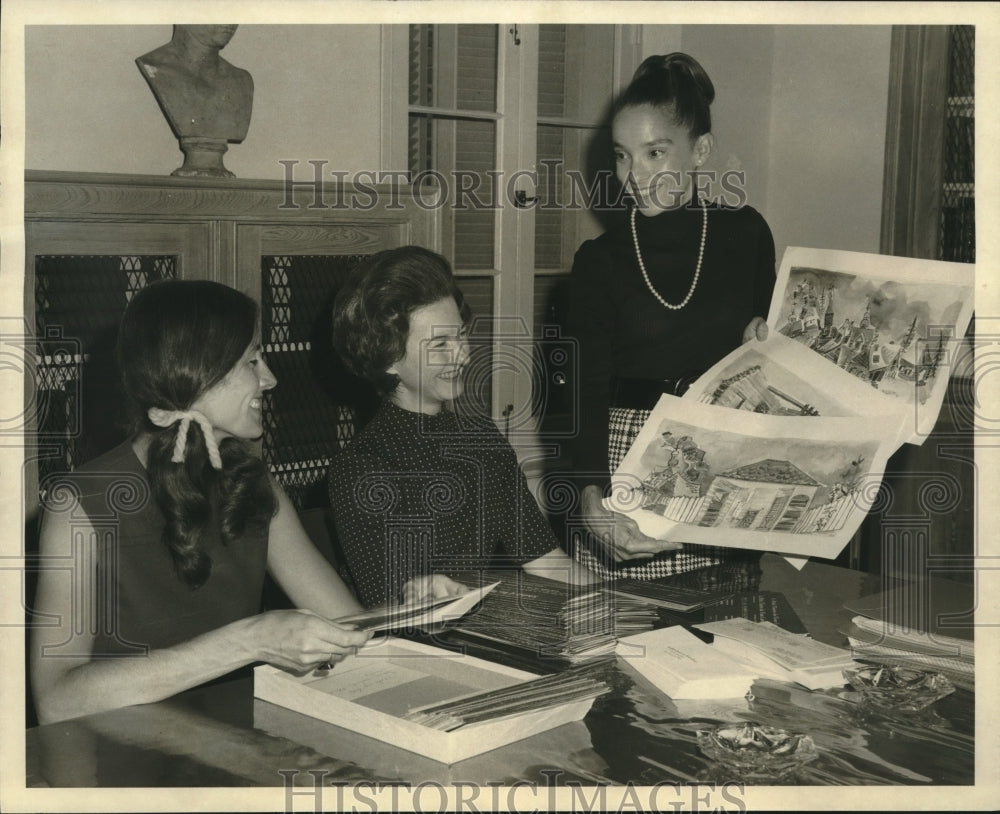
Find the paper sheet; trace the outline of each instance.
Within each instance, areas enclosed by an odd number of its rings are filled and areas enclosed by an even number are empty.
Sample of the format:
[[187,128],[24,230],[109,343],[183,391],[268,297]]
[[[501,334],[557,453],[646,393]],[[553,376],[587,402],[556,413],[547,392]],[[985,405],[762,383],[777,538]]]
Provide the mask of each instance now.
[[960,341],[967,330],[973,314],[975,265],[853,252],[789,247],[783,257],[768,317],[770,332],[785,335],[809,350],[814,358],[812,381],[817,382],[842,370],[871,389],[888,408],[904,406],[908,419],[903,438],[912,443],[921,444],[934,426],[945,395],[948,379],[962,355]]
[[835,558],[857,530],[879,492],[886,461],[893,450],[897,432],[881,423],[862,417],[813,417],[809,419],[746,413],[735,423],[732,410],[665,395],[657,404],[612,479],[612,494],[605,502],[606,507],[634,518],[644,534],[660,539],[768,551],[797,556]]
[[462,617],[500,583],[495,583],[472,590],[457,597],[435,598],[414,604],[375,608],[369,611],[339,618],[334,620],[338,623],[376,632],[397,630],[410,627],[434,625]]
[[798,418],[822,417],[877,416],[886,427],[896,427],[895,447],[904,442],[910,433],[912,410],[899,401],[888,399],[870,384],[833,365],[827,364],[806,346],[775,331],[770,331],[767,340],[744,343],[695,381],[684,395],[683,399],[751,412]]

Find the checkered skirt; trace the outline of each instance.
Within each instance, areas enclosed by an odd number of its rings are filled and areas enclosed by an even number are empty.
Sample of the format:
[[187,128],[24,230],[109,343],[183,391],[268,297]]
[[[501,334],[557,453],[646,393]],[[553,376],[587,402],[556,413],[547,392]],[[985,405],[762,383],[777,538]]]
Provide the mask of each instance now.
[[[588,532],[586,541],[579,541],[575,549],[575,557],[592,571],[603,578],[619,577],[646,580],[652,580],[684,572],[719,564],[726,554],[726,549],[710,546],[686,544],[684,550],[676,552],[666,552],[649,558],[630,561],[616,562],[610,553]],[[631,408],[613,407],[609,409],[609,431],[608,454],[610,471],[614,472],[635,440],[651,411]]]

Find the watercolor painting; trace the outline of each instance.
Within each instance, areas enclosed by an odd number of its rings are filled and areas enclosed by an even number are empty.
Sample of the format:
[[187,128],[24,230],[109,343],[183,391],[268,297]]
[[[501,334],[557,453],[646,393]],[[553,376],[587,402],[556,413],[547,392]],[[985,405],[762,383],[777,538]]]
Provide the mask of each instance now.
[[937,416],[951,370],[957,342],[965,335],[972,317],[974,294],[974,266],[966,264],[792,247],[785,252],[767,323],[772,329],[811,350],[826,365],[841,369],[882,396],[910,406],[920,415],[908,440],[918,442],[921,435],[929,432]]
[[905,406],[899,402],[887,399],[867,384],[843,370],[826,364],[804,345],[772,330],[766,340],[745,343],[725,357],[697,380],[684,395],[684,399],[761,414],[792,417],[841,416],[881,416],[880,420],[897,427],[901,443],[908,416]]
[[879,487],[887,457],[894,448],[895,431],[861,417],[813,418],[806,421],[791,420],[785,415],[750,414],[734,426],[728,409],[665,396],[658,404],[613,477],[613,495],[605,505],[633,517],[645,533],[658,538],[829,557],[836,556],[864,518]]
[[818,392],[812,391],[806,395],[801,380],[790,382],[793,386],[779,382],[784,368],[770,364],[768,359],[757,351],[749,351],[743,361],[743,366],[733,366],[712,392],[702,398],[705,403],[772,415],[813,416],[824,414],[838,414],[834,405],[816,407]]

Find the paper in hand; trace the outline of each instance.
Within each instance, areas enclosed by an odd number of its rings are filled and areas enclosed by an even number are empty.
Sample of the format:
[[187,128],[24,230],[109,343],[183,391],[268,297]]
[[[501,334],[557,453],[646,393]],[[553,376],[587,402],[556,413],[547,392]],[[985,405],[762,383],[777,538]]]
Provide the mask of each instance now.
[[485,597],[498,583],[494,583],[467,592],[458,596],[434,598],[411,604],[394,606],[381,606],[361,613],[334,619],[336,623],[374,632],[391,631],[414,627],[436,625],[463,616]]

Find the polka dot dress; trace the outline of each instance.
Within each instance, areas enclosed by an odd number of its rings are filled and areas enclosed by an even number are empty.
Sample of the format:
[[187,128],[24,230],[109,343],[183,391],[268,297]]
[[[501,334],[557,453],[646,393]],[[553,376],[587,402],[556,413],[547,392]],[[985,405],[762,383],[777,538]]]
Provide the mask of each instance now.
[[329,477],[330,498],[337,534],[361,602],[369,607],[396,600],[403,585],[415,576],[437,573],[465,576],[489,569],[517,567],[558,547],[558,542],[528,489],[512,448],[491,422],[444,412],[434,416],[409,412],[386,401],[363,431],[335,458]]

